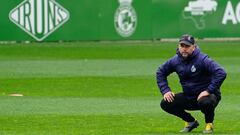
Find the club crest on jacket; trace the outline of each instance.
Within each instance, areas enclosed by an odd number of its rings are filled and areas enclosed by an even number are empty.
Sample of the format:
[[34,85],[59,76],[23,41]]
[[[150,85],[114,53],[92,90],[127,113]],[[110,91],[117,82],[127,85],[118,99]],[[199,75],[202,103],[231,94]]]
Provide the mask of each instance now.
[[193,65],[191,68],[191,72],[195,72],[196,70],[195,66]]

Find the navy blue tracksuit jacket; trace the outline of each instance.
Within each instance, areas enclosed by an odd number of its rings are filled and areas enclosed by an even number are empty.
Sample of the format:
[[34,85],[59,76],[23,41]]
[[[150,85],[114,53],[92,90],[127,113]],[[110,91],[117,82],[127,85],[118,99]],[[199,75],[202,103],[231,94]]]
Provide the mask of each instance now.
[[180,80],[180,82],[182,86],[183,92],[187,97],[188,98],[197,98],[200,93],[206,89],[209,93],[214,94],[218,97],[219,101],[221,98],[220,87],[226,77],[226,73],[223,68],[219,66],[216,62],[211,59],[205,54],[201,53],[201,52],[198,45],[190,57],[186,58],[188,59],[184,59],[178,50],[176,55],[167,61],[162,65],[159,67],[156,73],[157,83],[161,93],[164,94],[169,91],[171,91],[171,90],[168,85],[167,76],[172,73],[176,72]]

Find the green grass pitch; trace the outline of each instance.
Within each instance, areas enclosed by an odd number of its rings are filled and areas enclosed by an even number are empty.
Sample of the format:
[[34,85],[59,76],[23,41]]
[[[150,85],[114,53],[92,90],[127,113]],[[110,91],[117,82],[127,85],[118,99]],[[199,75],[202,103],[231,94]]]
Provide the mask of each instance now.
[[[183,121],[164,112],[159,108],[159,103],[162,98],[157,87],[155,79],[155,72],[159,65],[175,54],[176,43],[166,43],[162,42],[146,43],[120,43],[77,42],[73,43],[44,43],[0,45],[0,134],[3,135],[149,135],[178,134],[178,132],[183,126]],[[222,87],[222,99],[216,110],[215,125],[215,134],[223,135],[236,134],[240,134],[240,69],[240,42],[199,42],[202,51],[206,53],[224,67],[228,74],[227,78]],[[190,134],[200,134],[205,126],[203,116],[198,110],[191,113],[200,121],[200,126]],[[175,73],[169,77],[170,85],[174,92],[182,91]],[[15,97],[7,96],[11,93],[22,93],[24,97]]]

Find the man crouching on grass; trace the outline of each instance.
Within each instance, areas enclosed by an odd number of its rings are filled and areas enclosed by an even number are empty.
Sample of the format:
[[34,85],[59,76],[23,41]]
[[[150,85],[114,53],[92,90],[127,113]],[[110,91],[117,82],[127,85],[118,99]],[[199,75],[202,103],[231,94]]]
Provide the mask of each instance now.
[[[180,118],[186,122],[185,127],[179,132],[191,132],[193,129],[198,127],[199,125],[198,121],[189,113],[185,110],[201,110],[205,117],[206,126],[202,133],[213,133],[213,129],[214,113],[215,109],[219,102],[221,98],[220,87],[226,77],[226,73],[223,68],[205,54],[201,53],[198,45],[196,45],[194,38],[190,35],[183,35],[180,39],[176,55],[167,61],[162,65],[158,69],[156,74],[157,82],[159,88],[163,96],[163,99],[160,104],[162,109],[167,112]],[[180,80],[183,92],[174,94],[168,85],[167,76],[174,72],[176,72]]]

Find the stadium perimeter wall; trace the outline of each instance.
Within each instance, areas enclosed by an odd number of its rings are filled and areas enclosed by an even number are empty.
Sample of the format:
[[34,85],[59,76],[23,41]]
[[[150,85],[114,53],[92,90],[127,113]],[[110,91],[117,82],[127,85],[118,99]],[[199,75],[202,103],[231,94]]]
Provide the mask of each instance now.
[[0,14],[1,18],[0,23],[0,41],[79,41],[123,40],[152,40],[166,38],[176,38],[185,33],[189,33],[199,38],[236,38],[240,37],[240,0],[189,0],[185,1],[175,0],[11,0],[13,1],[3,0],[0,3]]

